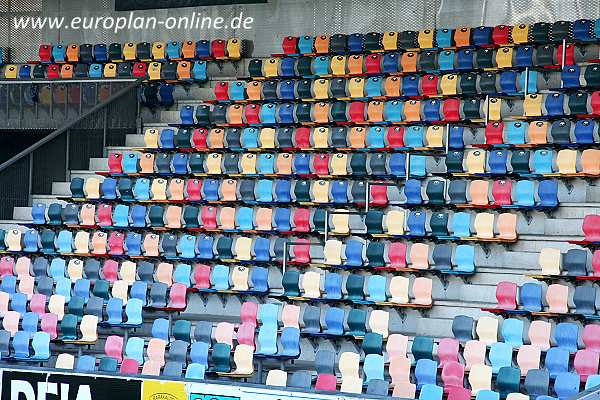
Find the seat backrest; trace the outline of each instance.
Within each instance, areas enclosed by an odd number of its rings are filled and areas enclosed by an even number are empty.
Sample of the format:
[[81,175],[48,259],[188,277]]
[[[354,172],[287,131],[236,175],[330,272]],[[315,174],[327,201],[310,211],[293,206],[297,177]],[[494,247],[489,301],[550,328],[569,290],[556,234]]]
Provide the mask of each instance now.
[[548,306],[548,311],[555,313],[568,313],[569,309],[568,307],[569,287],[565,285],[557,284],[552,284],[548,286],[546,293],[546,299]]
[[561,259],[562,258],[560,249],[550,248],[543,248],[540,252],[538,260],[540,266],[542,270],[542,274],[547,275],[560,275],[561,271],[560,269]]
[[483,316],[478,319],[476,327],[476,332],[479,340],[487,344],[489,344],[497,342],[498,328],[498,319],[491,317]]

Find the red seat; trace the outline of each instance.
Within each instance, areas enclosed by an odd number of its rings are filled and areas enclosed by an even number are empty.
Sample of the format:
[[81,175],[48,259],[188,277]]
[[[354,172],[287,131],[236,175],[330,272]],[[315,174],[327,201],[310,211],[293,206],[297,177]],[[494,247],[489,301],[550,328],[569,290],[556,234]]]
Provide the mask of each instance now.
[[292,219],[294,224],[293,231],[296,232],[311,232],[310,221],[310,216],[311,214],[310,209],[304,208],[298,208],[294,210]]
[[406,259],[407,245],[406,243],[398,242],[391,242],[388,247],[388,258],[389,262],[388,266],[395,269],[402,269],[407,267]]
[[289,55],[294,54],[298,54],[298,37],[290,36],[285,36],[282,42],[282,49],[284,54]]
[[145,78],[147,75],[147,64],[142,62],[136,62],[133,67],[133,76],[136,77],[140,77]]
[[195,264],[193,275],[194,279],[194,287],[199,290],[204,289],[209,289],[211,285],[210,284],[210,280],[211,268],[209,265],[199,264]]
[[221,39],[216,39],[211,42],[211,53],[212,57],[217,58],[226,58],[226,41]]
[[600,91],[594,91],[596,92],[592,92],[590,96],[591,98],[590,102],[592,110],[591,114],[596,115],[596,116],[600,115]]
[[256,303],[249,301],[245,301],[242,305],[240,309],[240,319],[242,323],[251,324],[257,327],[257,317],[259,305]]
[[112,218],[112,205],[110,204],[103,204],[98,207],[97,215],[98,225],[102,227],[111,227],[113,223]]
[[260,112],[261,108],[259,104],[247,104],[244,110],[244,113],[247,125],[248,124],[260,124]]
[[456,361],[451,361],[444,365],[441,372],[441,376],[445,392],[449,392],[450,388],[462,388],[464,385],[464,365],[463,365]]
[[205,128],[197,128],[193,130],[192,141],[194,149],[200,150],[204,150],[208,149],[207,138],[208,134],[208,130]]
[[380,74],[381,72],[381,61],[382,57],[381,54],[371,54],[367,56],[366,55],[365,64],[367,74]]
[[587,350],[591,350],[597,353],[600,353],[600,325],[594,324],[586,324],[583,330],[582,338],[584,345]]
[[575,370],[580,376],[581,381],[583,382],[587,381],[588,376],[591,375],[598,374],[598,367],[600,359],[600,354],[592,350],[584,349],[576,352],[573,363],[573,366]]
[[119,279],[118,278],[118,271],[119,265],[117,261],[109,259],[104,262],[102,269],[102,274],[104,278],[104,280],[106,280],[110,282],[114,282]]
[[14,267],[14,260],[13,258],[9,256],[5,256],[0,259],[0,278],[3,278],[8,275],[13,275]]
[[459,362],[458,358],[459,346],[459,342],[457,339],[449,338],[443,338],[439,341],[437,353],[439,361],[439,365],[442,367],[449,363],[455,362]]
[[46,77],[49,79],[56,79],[60,78],[60,70],[59,66],[55,64],[50,64],[52,65],[48,65],[46,72]]
[[595,250],[592,257],[592,263],[591,261],[594,276],[600,276],[600,250]]
[[312,145],[310,140],[311,136],[311,132],[310,128],[306,127],[298,127],[294,133],[294,144],[296,148],[303,149],[311,149]]
[[38,51],[39,58],[42,63],[48,63],[52,62],[52,54],[51,56],[52,50],[52,46],[47,44],[44,44],[39,46],[39,53]]
[[512,181],[508,180],[497,180],[493,182],[492,191],[492,195],[494,200],[494,204],[500,206],[506,206],[512,204]]
[[376,206],[386,206],[388,203],[388,197],[387,192],[388,186],[374,184],[370,186],[370,198],[371,200],[370,204]]
[[398,126],[392,126],[387,129],[386,139],[388,147],[395,148],[401,148],[405,147],[404,140],[404,127]]
[[196,179],[190,179],[186,181],[186,194],[187,192],[186,200],[191,201],[198,201],[202,199],[202,180]]
[[109,155],[108,162],[109,170],[111,174],[122,174],[122,154],[120,153],[113,153]]
[[139,370],[139,363],[135,359],[131,359],[127,358],[125,360],[124,358],[120,368],[120,374],[123,375],[133,375],[138,374]]
[[315,390],[328,391],[337,391],[337,380],[336,375],[321,373],[323,374],[318,374],[317,379],[315,385]]
[[314,154],[312,158],[313,170],[315,174],[320,175],[329,175],[329,162],[330,154]]
[[251,323],[241,323],[237,329],[237,340],[238,344],[242,344],[252,346],[254,349],[255,343],[254,339],[255,339],[256,326]]
[[503,281],[505,282],[499,282],[497,286],[496,291],[497,307],[504,310],[512,310],[516,309],[517,300],[517,284],[510,282]]
[[600,215],[586,215],[583,222],[582,229],[584,233],[586,241],[593,242],[600,242]]
[[438,89],[438,85],[439,77],[433,74],[424,74],[421,80],[421,88],[423,96],[437,96],[439,93]]
[[510,43],[510,39],[509,38],[511,29],[510,26],[504,25],[498,25],[493,28],[492,37],[494,44],[499,45],[509,44]]
[[460,111],[461,103],[460,99],[451,98],[453,99],[447,99],[443,100],[442,104],[443,120],[448,121],[457,121],[461,120]]
[[293,246],[293,258],[292,260],[294,263],[305,264],[309,263],[311,261],[310,254],[310,241],[307,239],[298,239]]
[[[565,58],[565,66],[575,65],[574,54],[574,47],[573,43],[569,43],[566,45]],[[557,51],[558,65],[564,65],[562,64],[563,56],[563,44],[561,43],[558,47]]]
[[449,389],[448,393],[447,400],[469,400],[471,399],[472,391],[469,389],[461,387],[453,387]]
[[496,121],[494,122],[489,122],[486,126],[485,130],[486,144],[490,145],[497,144],[503,144],[503,137],[504,123],[500,121]]
[[201,208],[200,217],[202,224],[203,229],[213,229],[213,230],[217,228],[217,208],[210,206],[205,206]]
[[348,114],[351,122],[360,123],[365,122],[365,115],[366,103],[364,102],[355,101],[350,103],[348,110]]
[[214,92],[216,99],[221,101],[224,100],[229,100],[229,86],[228,82],[223,81],[217,83],[214,88]]
[[111,335],[106,338],[104,349],[105,354],[108,356],[118,360],[119,362],[122,360],[123,344],[123,337],[114,335]]
[[109,254],[114,255],[124,255],[124,241],[125,235],[121,232],[116,232],[114,231],[110,233],[108,240]]
[[53,341],[58,336],[57,332],[58,316],[52,313],[46,313],[41,315],[40,322],[40,326],[42,331],[48,333]]
[[177,309],[185,309],[187,304],[186,298],[187,296],[187,287],[182,283],[174,283],[170,288],[169,299],[169,303],[167,307]]

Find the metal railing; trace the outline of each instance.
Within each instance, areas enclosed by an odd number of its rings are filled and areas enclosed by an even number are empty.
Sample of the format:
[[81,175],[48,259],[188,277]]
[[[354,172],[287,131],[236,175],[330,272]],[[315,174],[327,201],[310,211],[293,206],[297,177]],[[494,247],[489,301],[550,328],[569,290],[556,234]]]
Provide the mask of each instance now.
[[0,164],[0,219],[12,219],[13,207],[18,206],[30,206],[32,194],[51,194],[53,181],[64,182],[70,180],[70,170],[87,170],[89,166],[89,158],[104,157],[104,148],[108,146],[125,145],[125,134],[134,132],[137,126],[140,109],[139,87],[143,80],[136,79],[125,79],[116,81],[66,81],[65,84],[84,85],[92,82],[97,89],[102,85],[108,84],[110,88],[102,97],[95,97],[98,101],[93,105],[85,106],[81,101],[79,105],[81,113],[26,149]]

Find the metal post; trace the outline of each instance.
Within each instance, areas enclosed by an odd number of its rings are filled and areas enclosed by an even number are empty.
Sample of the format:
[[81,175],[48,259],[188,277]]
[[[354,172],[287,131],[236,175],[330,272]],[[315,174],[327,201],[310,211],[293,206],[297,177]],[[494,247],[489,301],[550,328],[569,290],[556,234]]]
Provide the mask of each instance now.
[[561,69],[565,69],[564,68],[566,64],[566,39],[563,39],[562,44],[562,56]]
[[406,157],[405,166],[405,180],[408,180],[410,177],[410,158],[411,154],[412,153],[408,152]]
[[365,205],[365,212],[369,212],[369,208],[370,190],[370,185],[369,181],[366,181],[366,186]]
[[329,221],[328,222],[329,216],[329,211],[327,210],[325,210],[324,230],[324,240],[327,241],[328,239]]
[[489,95],[486,95],[485,102],[485,117],[484,121],[487,126],[489,119]]
[[103,113],[103,139],[102,143],[103,147],[103,151],[106,153],[107,138],[108,122],[108,108],[104,106]]
[[28,205],[32,207],[32,198],[33,186],[32,188],[33,180],[33,170],[34,162],[33,158],[34,156],[34,152],[29,153],[29,161],[28,182]]
[[445,154],[447,155],[449,151],[449,143],[451,126],[452,125],[448,124],[446,126],[445,150]]
[[529,83],[529,67],[526,67],[525,70],[525,84],[524,95],[526,96],[528,95]]
[[283,262],[282,273],[284,274],[286,270],[287,265],[288,251],[288,242],[284,242],[283,247]]
[[66,132],[66,141],[65,168],[65,180],[70,180],[70,134],[71,130],[69,128]]
[[52,83],[49,84],[50,92],[50,118],[53,119],[54,115],[54,87]]

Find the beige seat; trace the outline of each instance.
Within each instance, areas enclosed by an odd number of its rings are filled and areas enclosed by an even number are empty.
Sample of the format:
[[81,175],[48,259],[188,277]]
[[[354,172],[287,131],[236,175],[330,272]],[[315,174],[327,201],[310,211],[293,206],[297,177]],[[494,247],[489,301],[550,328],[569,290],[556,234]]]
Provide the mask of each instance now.
[[251,153],[245,153],[241,158],[240,164],[241,174],[248,175],[254,175],[257,173],[256,166],[257,158],[255,154]]
[[137,266],[135,262],[129,261],[124,261],[120,266],[119,272],[120,278],[130,286],[136,281],[136,270]]
[[370,312],[369,321],[369,325],[371,332],[380,334],[385,340],[389,334],[389,312],[384,310],[374,310]]
[[19,279],[24,276],[30,276],[31,261],[29,257],[23,256],[18,258],[17,259],[15,265],[14,270],[16,274]]
[[360,354],[352,352],[345,352],[340,355],[338,363],[338,367],[341,373],[342,381],[346,379],[350,380],[353,379],[359,379],[359,372]]
[[494,238],[494,213],[477,213],[475,217],[474,223],[474,227],[476,232],[476,237],[482,239],[490,239]]
[[166,228],[176,229],[181,228],[182,207],[173,205],[169,205],[166,209],[164,218],[166,221]]
[[148,148],[155,149],[159,147],[159,134],[157,129],[146,129],[144,135],[144,139],[145,147]]
[[151,338],[148,342],[146,350],[146,354],[148,358],[148,361],[154,362],[160,367],[164,366],[165,362],[165,355],[166,343],[164,340],[156,338]]
[[287,327],[292,327],[300,329],[299,322],[301,309],[300,306],[289,304],[284,304],[281,315],[281,320],[284,328]]
[[18,291],[19,292],[27,295],[27,299],[30,300],[34,294],[35,280],[35,278],[31,276],[27,275],[23,275],[19,278]]
[[69,370],[73,370],[75,363],[75,359],[74,355],[66,353],[62,353],[58,355],[56,360],[55,367],[57,369]]
[[330,181],[326,180],[318,180],[313,182],[312,187],[312,195],[314,203],[324,204],[330,202],[329,196],[330,190]]
[[12,229],[7,231],[5,235],[5,244],[8,251],[21,251],[22,247],[21,243],[22,241],[22,234],[20,230],[16,229]]
[[233,266],[230,277],[232,284],[232,290],[239,291],[249,291],[248,277],[249,279],[249,268],[239,265],[234,267]]
[[505,240],[513,241],[517,239],[517,215],[513,213],[501,213],[498,217],[496,222],[498,234],[498,238]]
[[429,245],[425,243],[413,243],[410,248],[409,253],[411,268],[420,269],[429,269]]
[[287,387],[287,372],[282,370],[274,369],[268,370],[268,372],[265,384],[268,386],[281,387]]
[[157,201],[163,201],[167,200],[167,179],[158,178],[152,180],[151,186],[151,190],[152,200]]
[[502,103],[502,99],[500,98],[489,98],[488,109],[488,120],[493,121],[499,121],[502,119],[501,115]]
[[389,301],[392,303],[401,304],[409,304],[409,286],[410,278],[403,276],[393,276],[390,281],[388,290],[390,295]]
[[85,194],[87,199],[100,199],[100,181],[99,179],[94,177],[90,177],[85,180],[84,189]]
[[216,175],[221,174],[222,170],[221,171],[222,155],[219,153],[211,153],[207,155],[207,156],[205,164],[206,164],[206,173],[210,175]]
[[127,282],[123,280],[118,280],[114,282],[113,283],[111,293],[113,298],[118,298],[122,300],[123,301],[123,305],[126,305],[128,300],[128,292],[129,286]]
[[538,259],[539,264],[541,268],[543,275],[560,275],[561,273],[560,264],[561,266],[561,253],[560,249],[550,248],[543,248],[540,252]]
[[498,327],[499,323],[497,319],[493,317],[483,316],[478,319],[475,331],[480,341],[486,344],[491,344],[497,342],[498,332]]
[[70,259],[67,268],[67,272],[70,279],[73,283],[77,281],[78,280],[83,278],[83,264],[82,260],[78,259]]
[[302,276],[302,286],[304,294],[304,297],[316,299],[321,297],[321,291],[320,287],[321,279],[321,273],[314,271],[306,271]]
[[275,149],[276,147],[275,137],[276,137],[274,128],[263,128],[260,130],[259,137],[260,145],[262,149]]
[[330,162],[330,170],[332,176],[344,176],[348,175],[348,154],[342,153],[336,153],[332,155]]
[[50,297],[48,304],[48,309],[49,313],[56,315],[58,320],[60,321],[64,318],[65,300],[65,296],[55,294]]
[[360,377],[357,378],[354,377],[350,378],[342,378],[340,389],[341,392],[358,394],[362,393],[363,383],[363,379]]
[[84,315],[81,320],[80,325],[80,330],[82,335],[81,342],[93,342],[97,341],[98,336],[97,331],[98,317],[94,315]]
[[556,159],[556,163],[558,168],[558,172],[563,175],[573,174],[577,174],[576,162],[577,164],[577,150],[571,149],[563,149],[557,152]]
[[385,214],[384,219],[384,225],[386,229],[386,233],[389,235],[405,235],[405,210],[390,210]]
[[520,393],[509,393],[506,398],[506,400],[530,400],[530,397],[524,394]]
[[160,262],[156,268],[155,274],[155,278],[157,282],[163,283],[170,287],[173,283],[172,277],[174,268],[173,264],[164,262]]
[[242,344],[238,344],[235,348],[233,356],[233,360],[236,366],[235,370],[229,373],[224,373],[223,375],[237,376],[239,377],[252,375],[254,371],[254,367],[253,360],[254,350],[253,346]]
[[486,152],[482,150],[469,151],[466,157],[466,166],[468,174],[480,174],[485,173],[486,159]]
[[407,350],[408,344],[408,337],[398,333],[389,335],[388,339],[386,343],[386,351],[388,356],[390,360],[397,357],[406,357]]
[[469,372],[468,380],[471,386],[472,394],[476,395],[480,390],[491,390],[492,367],[484,364],[477,364],[472,366]]
[[252,246],[252,238],[248,237],[239,237],[235,239],[234,249],[235,255],[235,259],[243,261],[248,261],[252,260],[252,256],[251,252]]
[[486,355],[486,343],[478,340],[470,340],[466,342],[463,352],[463,357],[465,361],[465,370],[468,371],[475,365],[484,364]]
[[328,265],[342,265],[342,248],[343,244],[341,241],[337,240],[330,239],[325,242],[324,251],[325,261],[324,263]]
[[10,332],[11,337],[15,335],[18,330],[19,332],[19,322],[21,317],[19,312],[15,311],[6,311],[2,321],[2,326],[4,330]]
[[342,210],[336,209],[334,214],[332,214],[331,219],[331,232],[335,234],[345,235],[350,233],[350,229],[349,225],[350,215],[346,213]]
[[161,365],[159,362],[152,360],[146,360],[142,368],[142,375],[155,376],[159,376],[161,371]]
[[78,231],[75,236],[74,241],[74,248],[75,246],[74,252],[77,254],[87,254],[90,252],[89,247],[90,234],[86,231]]

